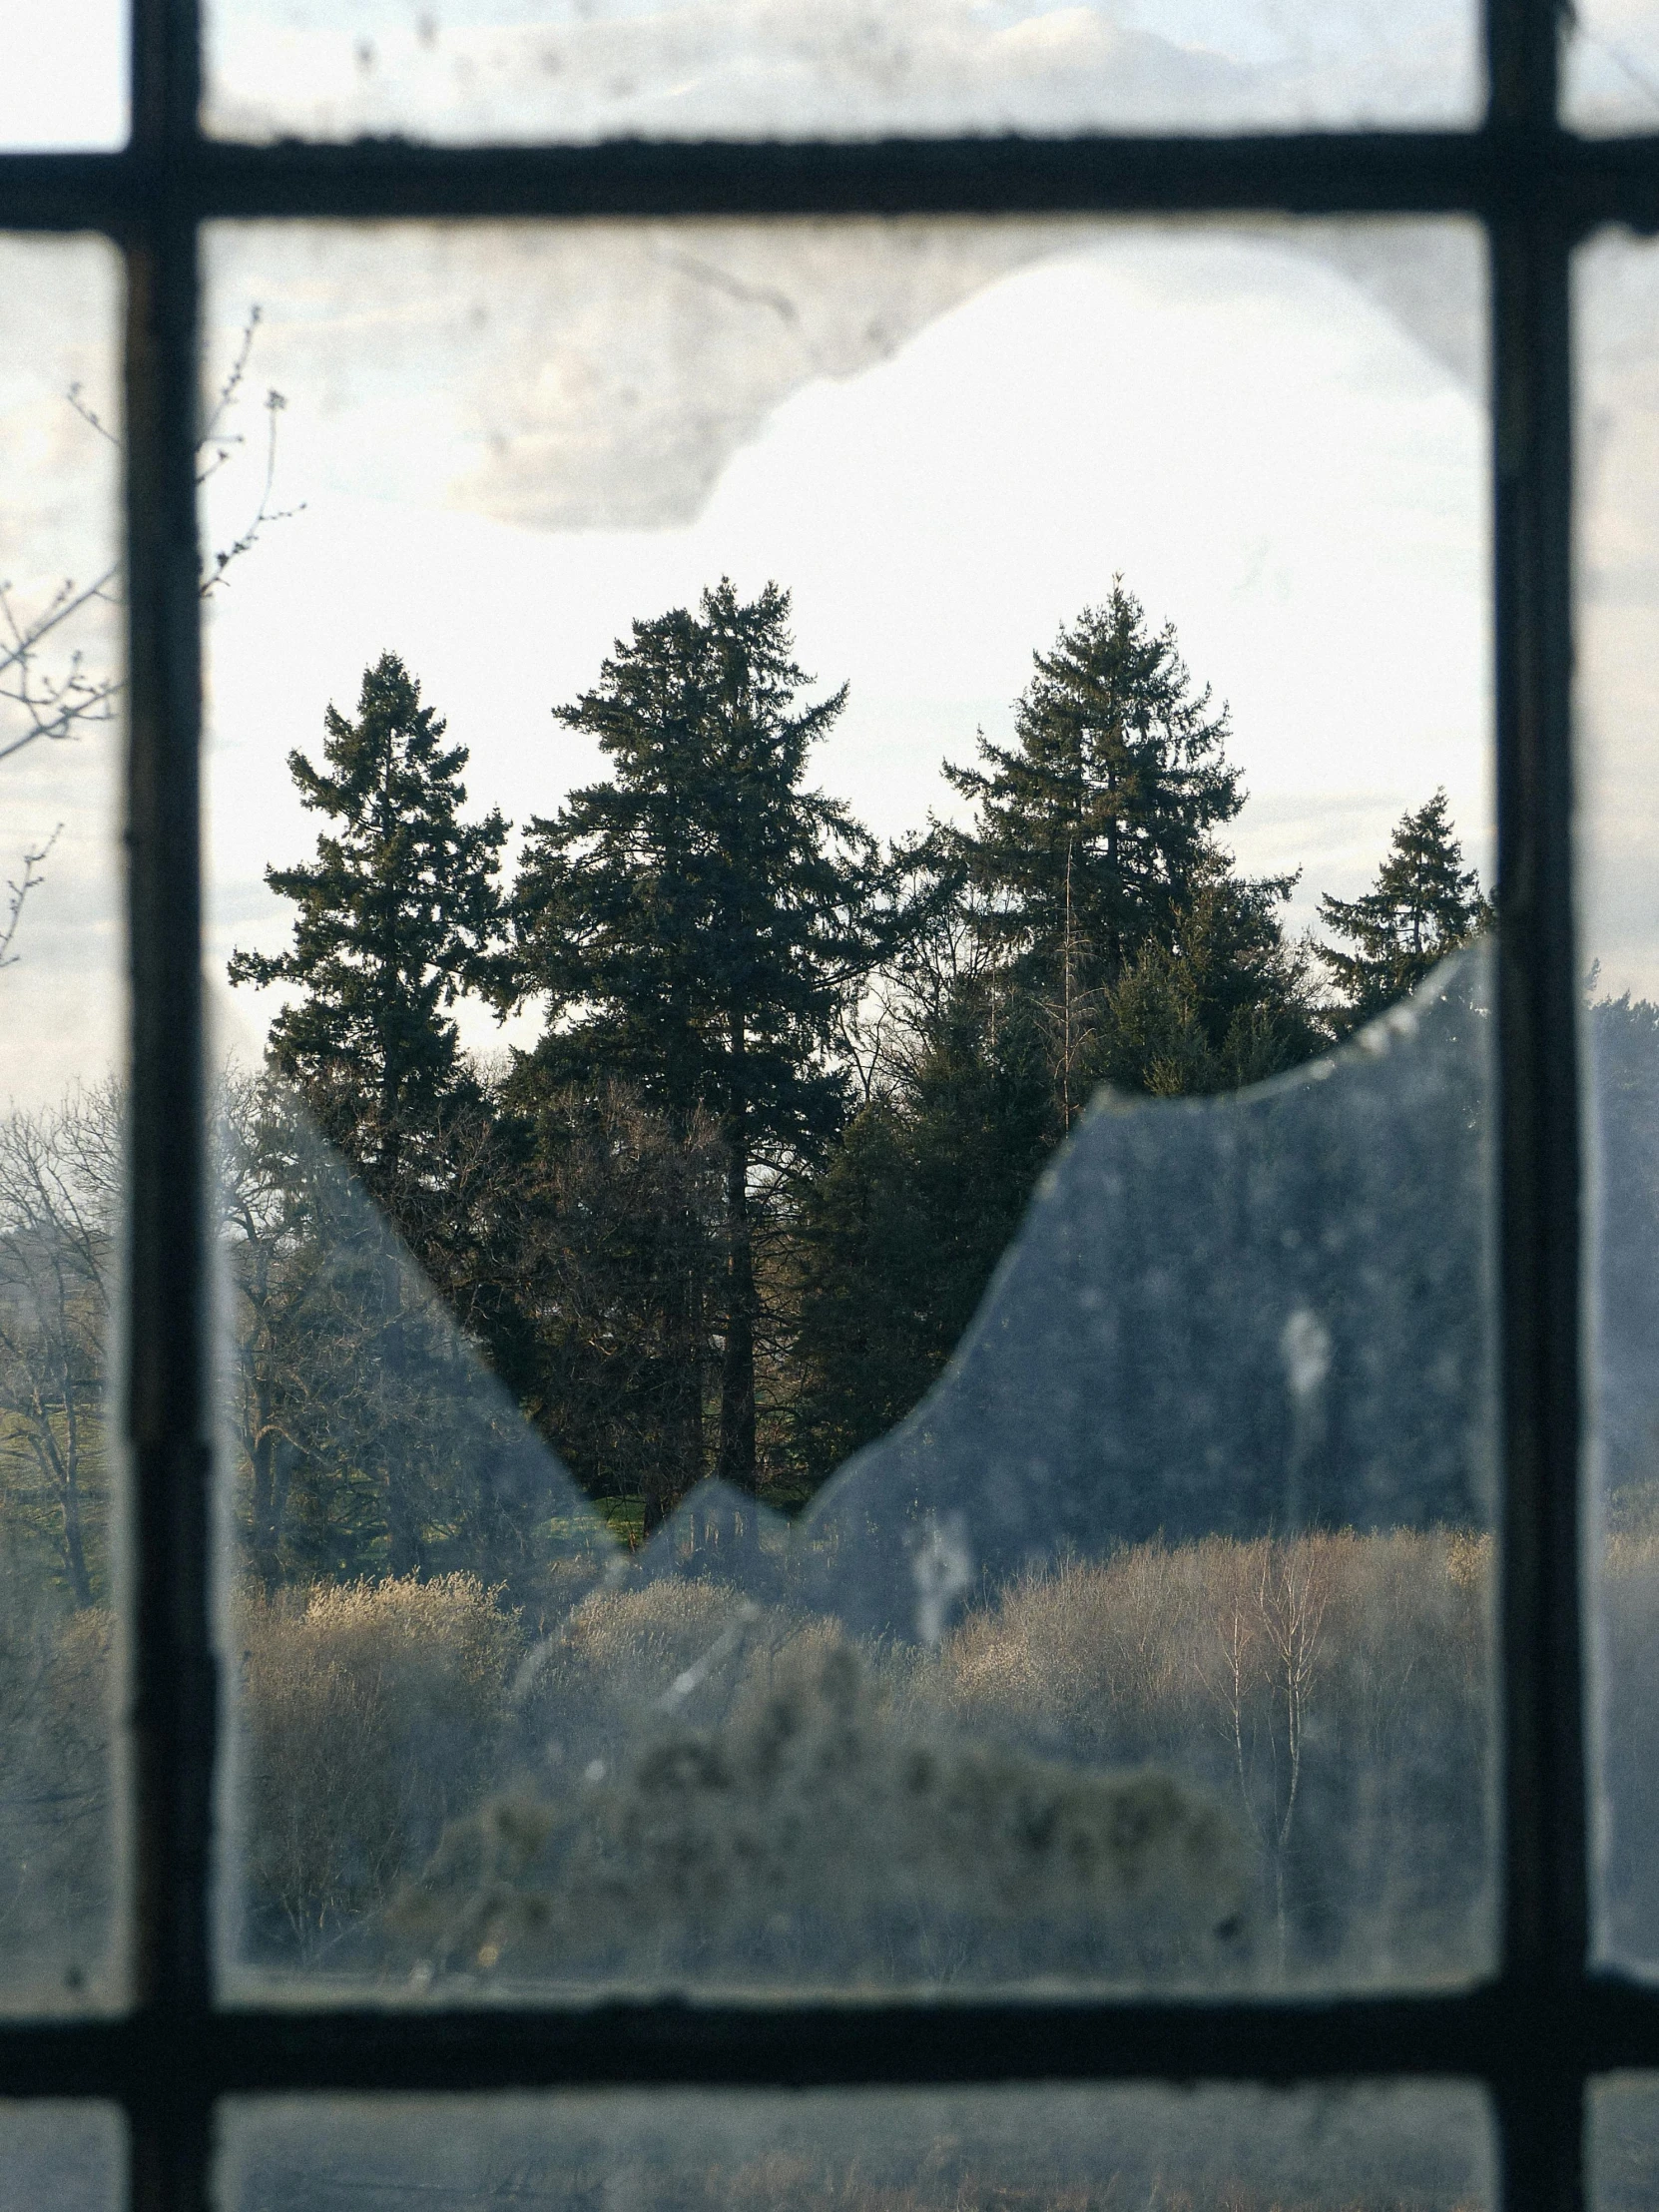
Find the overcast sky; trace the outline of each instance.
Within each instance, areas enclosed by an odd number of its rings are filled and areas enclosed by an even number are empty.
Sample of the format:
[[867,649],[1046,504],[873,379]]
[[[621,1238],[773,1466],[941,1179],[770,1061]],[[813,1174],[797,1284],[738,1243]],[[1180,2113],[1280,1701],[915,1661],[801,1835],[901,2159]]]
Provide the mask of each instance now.
[[[283,764],[291,746],[317,751],[326,703],[352,706],[363,667],[386,648],[401,653],[471,756],[470,794],[522,824],[598,767],[549,711],[593,681],[614,637],[728,572],[749,595],[773,577],[794,591],[799,656],[827,688],[848,681],[850,703],[816,772],[883,834],[898,834],[947,802],[938,764],[971,757],[976,729],[1005,740],[1033,653],[1122,573],[1157,625],[1172,620],[1194,676],[1227,702],[1251,800],[1231,838],[1246,867],[1305,871],[1290,926],[1305,925],[1320,891],[1354,892],[1373,872],[1397,815],[1444,783],[1474,859],[1487,865],[1490,828],[1485,423],[1456,332],[1478,321],[1479,262],[1470,240],[1435,249],[1433,297],[1462,292],[1462,319],[1412,306],[1412,237],[1397,234],[1382,260],[1346,233],[877,225],[361,234],[222,233],[211,256],[213,357],[228,360],[250,301],[263,309],[243,427],[257,440],[267,386],[283,390],[277,498],[305,509],[271,529],[210,606],[211,956],[284,943],[291,918],[261,877],[314,842]],[[8,845],[70,821],[9,971],[4,1088],[38,1098],[107,1063],[118,1031],[108,818],[90,806],[107,743],[15,763],[5,794]],[[102,453],[62,400],[66,361],[12,353],[11,425],[32,424],[43,469],[80,453],[94,482]],[[226,543],[256,491],[251,454],[222,476],[209,536]],[[226,1035],[256,1047],[261,1009],[241,992]],[[471,1040],[498,1042],[493,1022],[472,1014]]]

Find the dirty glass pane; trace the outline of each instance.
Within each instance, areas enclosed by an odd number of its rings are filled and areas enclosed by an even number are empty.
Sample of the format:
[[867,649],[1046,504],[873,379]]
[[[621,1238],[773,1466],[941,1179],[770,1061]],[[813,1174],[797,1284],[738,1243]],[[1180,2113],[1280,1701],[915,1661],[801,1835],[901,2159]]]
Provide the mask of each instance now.
[[93,2102],[42,2101],[0,2104],[0,2212],[36,2212],[36,2207],[51,2206],[55,2212],[112,2212],[123,2201],[125,2177],[125,2127],[118,2108]]
[[1659,2180],[1659,2082],[1652,2074],[1632,2073],[1608,2076],[1590,2086],[1588,2137],[1588,2201],[1594,2212],[1636,2212],[1652,2203]]
[[451,2000],[555,1987],[1317,1986],[1457,1981],[1488,1960],[1492,1451],[1485,906],[1490,825],[1480,256],[1462,229],[1327,226],[1250,232],[945,224],[214,231],[210,345],[246,367],[270,475],[207,487],[209,545],[246,546],[210,597],[212,957],[221,992],[231,1738],[226,1952],[238,1988],[325,1973],[340,1990]]
[[979,2208],[1044,2205],[1093,2212],[1127,2203],[1168,2203],[1204,2212],[1273,2205],[1283,2212],[1473,2212],[1494,2202],[1489,2126],[1482,2097],[1469,2087],[1364,2087],[1335,2091],[994,2088],[960,2092],[815,2092],[794,2095],[679,2092],[543,2097],[235,2100],[223,2110],[219,2212],[340,2212],[366,2201],[418,2199],[442,2212],[512,2201],[559,2212],[604,2203],[643,2212],[699,2212],[735,2206],[806,2212],[832,2205],[856,2212],[979,2212]]
[[1607,239],[1585,253],[1578,272],[1580,361],[1578,691],[1581,929],[1587,1095],[1591,1319],[1588,1557],[1594,1617],[1598,1948],[1624,1965],[1659,1964],[1659,1861],[1654,1848],[1655,1617],[1659,1602],[1659,1402],[1652,1380],[1659,1346],[1659,1262],[1654,1251],[1659,1172],[1659,923],[1652,896],[1654,839],[1659,838],[1659,759],[1654,750],[1652,649],[1659,612],[1659,380],[1650,354],[1659,319],[1659,259],[1649,247]]
[[126,0],[55,0],[55,5],[11,9],[6,18],[4,65],[0,70],[0,151],[105,150],[123,146],[129,132],[129,32]]
[[1044,0],[561,0],[554,6],[511,0],[213,0],[206,12],[209,129],[226,136],[265,141],[286,133],[328,139],[395,132],[431,141],[869,137],[895,133],[1138,131],[1472,123],[1480,112],[1478,11],[1466,0],[1097,0],[1075,7]]
[[1650,0],[1583,0],[1573,11],[1563,50],[1563,118],[1574,128],[1599,133],[1652,131],[1659,120],[1659,11]]
[[119,812],[121,658],[118,493],[119,260],[102,244],[1,239],[0,246],[0,2006],[23,2011],[75,2008],[112,1998],[113,1521],[119,1470],[108,1399],[119,1242],[124,970],[120,925]]

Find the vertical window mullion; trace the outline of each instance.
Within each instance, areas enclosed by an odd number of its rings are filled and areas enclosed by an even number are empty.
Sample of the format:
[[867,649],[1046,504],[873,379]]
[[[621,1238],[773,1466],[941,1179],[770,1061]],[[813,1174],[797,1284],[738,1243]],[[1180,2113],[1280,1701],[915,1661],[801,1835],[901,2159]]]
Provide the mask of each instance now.
[[126,1406],[132,1505],[133,1999],[141,2014],[148,2079],[131,2095],[132,2203],[146,2212],[206,2212],[211,2115],[198,2064],[211,1996],[209,1886],[216,1700],[210,1628],[210,1404],[205,1278],[205,1134],[201,957],[200,611],[196,508],[197,243],[193,203],[200,36],[194,0],[133,0],[134,152],[140,187],[128,240],[126,412],[129,645],[127,836],[131,986]]
[[1583,1992],[1587,1925],[1578,1494],[1579,1380],[1577,982],[1573,921],[1570,723],[1570,535],[1569,227],[1543,195],[1526,190],[1555,131],[1557,16],[1554,0],[1489,0],[1490,127],[1506,165],[1510,196],[1495,213],[1491,234],[1499,918],[1499,1171],[1504,1438],[1501,1615],[1504,1827],[1503,1973],[1512,2032],[1494,2054],[1506,2212],[1567,2212],[1582,2202]]

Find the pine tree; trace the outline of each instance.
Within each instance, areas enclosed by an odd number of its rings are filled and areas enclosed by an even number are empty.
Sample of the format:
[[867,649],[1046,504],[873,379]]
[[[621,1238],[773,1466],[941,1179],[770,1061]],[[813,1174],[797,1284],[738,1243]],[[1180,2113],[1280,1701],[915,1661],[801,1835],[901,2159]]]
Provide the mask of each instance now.
[[1343,1035],[1369,1020],[1414,988],[1437,962],[1488,926],[1493,916],[1473,868],[1466,868],[1450,817],[1446,794],[1442,788],[1420,809],[1401,818],[1372,889],[1350,902],[1326,895],[1319,901],[1322,921],[1353,950],[1321,945],[1318,955],[1331,972],[1340,998],[1335,1022]]
[[[1106,1076],[1138,1088],[1210,1087],[1302,1058],[1315,1042],[1295,964],[1286,960],[1273,910],[1295,878],[1241,879],[1215,834],[1245,804],[1239,773],[1226,757],[1229,714],[1193,687],[1171,624],[1155,634],[1120,576],[1104,606],[1087,608],[1044,655],[1016,709],[1016,745],[1004,749],[980,739],[980,768],[945,767],[947,780],[977,807],[973,828],[951,838],[960,865],[979,895],[977,926],[1002,969],[1013,1017],[1041,1023],[1049,1039],[1058,1134],[1070,1128],[1094,1083]],[[1155,979],[1188,1033],[1181,1054],[1136,1054],[1132,1033]]]
[[519,953],[517,996],[544,996],[550,1023],[535,1058],[548,1086],[623,1081],[684,1134],[699,1113],[713,1117],[724,1156],[722,1366],[716,1474],[750,1488],[757,1475],[755,1178],[819,1156],[847,1114],[846,1079],[832,1056],[837,1020],[894,936],[894,870],[843,805],[803,786],[810,752],[843,710],[845,686],[813,705],[797,704],[810,679],[793,659],[789,595],[771,583],[749,604],[723,579],[699,604],[636,623],[603,665],[598,686],[554,713],[566,727],[596,738],[613,765],[610,780],[574,791],[555,816],[532,822],[513,903]]
[[1104,997],[1102,1016],[1087,1058],[1090,1074],[1123,1089],[1161,1096],[1203,1094],[1243,1087],[1311,1057],[1330,1041],[1311,1000],[1306,952],[1286,944],[1273,909],[1289,884],[1284,880],[1246,881],[1218,863],[1201,877],[1169,940],[1145,944]]
[[395,1210],[411,1154],[473,1088],[448,1011],[462,993],[500,987],[498,861],[507,827],[494,809],[480,823],[463,824],[465,747],[441,745],[446,726],[420,699],[418,684],[395,655],[386,653],[364,673],[355,721],[326,709],[323,769],[295,750],[287,762],[304,807],[339,826],[319,835],[314,862],[265,870],[271,889],[298,906],[291,949],[276,955],[235,952],[229,966],[232,983],[294,984],[300,993],[274,1021],[269,1038],[272,1064],[300,1088],[330,1138],[344,1151],[375,1196]]
[[1052,1141],[1047,1067],[1028,1030],[991,1019],[983,991],[957,990],[889,1087],[867,1101],[805,1194],[793,1242],[799,1285],[795,1353],[800,1373],[796,1438],[803,1472],[815,1486],[853,1452],[897,1423],[944,1370],[1017,1226]]
[[945,773],[976,810],[966,832],[938,827],[925,854],[947,907],[888,980],[884,1066],[878,1092],[807,1195],[798,1230],[801,1449],[814,1479],[901,1417],[943,1369],[1016,1228],[1044,1163],[1102,1080],[1153,1096],[1219,1090],[1257,1080],[1308,1057],[1327,1041],[1307,986],[1307,957],[1285,944],[1276,911],[1295,879],[1242,877],[1216,833],[1244,805],[1238,771],[1227,760],[1228,715],[1194,690],[1171,627],[1151,633],[1139,603],[1117,578],[1108,601],[1063,630],[1018,704],[1014,746],[980,745],[980,766]]
[[[410,1422],[422,1391],[449,1389],[432,1368],[434,1343],[452,1360],[459,1346],[434,1331],[391,1232],[399,1232],[440,1292],[493,1352],[489,1322],[507,1342],[512,1323],[479,1275],[490,1209],[476,1203],[480,1151],[492,1142],[481,1090],[465,1062],[449,1010],[462,993],[500,987],[501,898],[495,882],[507,827],[495,810],[478,823],[463,823],[465,748],[443,746],[444,727],[397,656],[387,653],[364,673],[355,720],[327,708],[323,768],[295,750],[287,762],[304,806],[335,826],[319,834],[314,862],[266,869],[269,887],[298,906],[291,948],[280,954],[234,953],[231,982],[296,986],[296,995],[271,1025],[268,1063],[292,1083],[381,1210],[378,1220],[345,1207],[337,1248],[317,1250],[312,1266],[351,1284],[371,1348],[355,1398],[354,1441],[337,1436],[331,1499],[363,1485],[384,1525],[382,1563],[395,1574],[420,1570],[434,1558],[436,1492],[407,1446],[409,1434],[438,1435],[436,1421]],[[487,1497],[470,1517],[480,1531],[498,1515]]]

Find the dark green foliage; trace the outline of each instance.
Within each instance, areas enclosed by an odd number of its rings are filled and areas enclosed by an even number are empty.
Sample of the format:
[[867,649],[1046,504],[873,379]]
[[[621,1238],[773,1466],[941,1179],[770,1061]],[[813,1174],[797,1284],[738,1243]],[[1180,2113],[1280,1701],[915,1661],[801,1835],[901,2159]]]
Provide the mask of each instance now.
[[1218,863],[1194,887],[1169,942],[1147,942],[1104,996],[1103,1016],[1084,1056],[1086,1073],[1122,1089],[1163,1096],[1209,1093],[1245,1086],[1307,1060],[1328,1041],[1308,996],[1306,955],[1286,945],[1273,909],[1288,886],[1283,880],[1243,880]]
[[725,1279],[718,1320],[724,1343],[715,1472],[747,1488],[756,1480],[755,1355],[759,1312],[752,1217],[755,1177],[819,1157],[846,1117],[846,1080],[833,1054],[838,1020],[895,935],[894,870],[842,804],[803,787],[811,749],[841,713],[845,687],[812,706],[796,703],[809,678],[792,658],[788,594],[771,584],[750,604],[724,579],[699,605],[639,623],[603,665],[598,686],[556,714],[566,726],[596,738],[613,765],[610,780],[574,791],[555,816],[532,822],[513,905],[519,955],[516,994],[546,1000],[550,1026],[535,1058],[549,1087],[623,1081],[682,1133],[700,1113],[714,1118],[723,1154]]
[[[281,955],[235,954],[231,980],[298,987],[272,1027],[269,1056],[374,1200],[378,1215],[309,1158],[310,1140],[286,1108],[261,1102],[267,1125],[243,1146],[259,1199],[242,1224],[253,1366],[245,1414],[254,1476],[252,1518],[257,1569],[269,1588],[285,1571],[406,1573],[440,1565],[509,1565],[525,1534],[483,1525],[493,1511],[487,1478],[473,1505],[443,1506],[451,1407],[470,1395],[465,1346],[406,1260],[406,1245],[454,1319],[516,1388],[531,1361],[516,1297],[513,1192],[523,1159],[515,1125],[497,1115],[461,1051],[450,1009],[463,992],[499,991],[503,978],[498,867],[506,827],[498,812],[463,823],[465,748],[443,746],[444,727],[397,656],[386,654],[364,673],[355,721],[328,709],[322,770],[296,751],[288,763],[304,805],[335,826],[319,835],[314,862],[266,871],[272,889],[298,905],[292,947]],[[267,1244],[286,1256],[275,1287],[261,1285]]]
[[723,1162],[717,1129],[705,1114],[678,1131],[623,1084],[547,1089],[532,1059],[514,1073],[510,1097],[530,1130],[534,1167],[522,1187],[517,1239],[523,1309],[534,1333],[533,1374],[521,1401],[590,1494],[624,1508],[648,1534],[706,1470],[706,1397],[714,1374],[713,1331],[721,1299]]
[[1213,830],[1236,817],[1243,803],[1238,773],[1226,760],[1227,710],[1211,713],[1209,690],[1195,697],[1171,627],[1152,635],[1139,602],[1115,578],[1108,603],[1084,610],[1048,653],[1034,655],[1036,673],[1016,709],[1017,746],[1007,750],[980,739],[981,769],[945,768],[948,781],[976,805],[975,827],[960,842],[971,877],[986,895],[980,926],[1025,986],[1052,993],[1069,958],[1081,991],[1113,983],[1142,945],[1171,940],[1195,878],[1214,854]]
[[1326,895],[1319,904],[1323,921],[1351,950],[1321,945],[1318,954],[1331,973],[1341,1002],[1334,1018],[1340,1034],[1369,1021],[1415,987],[1438,961],[1489,925],[1493,915],[1473,869],[1466,868],[1450,817],[1446,795],[1442,788],[1420,809],[1401,818],[1372,889],[1351,902]]
[[926,855],[949,909],[894,977],[880,1092],[805,1204],[802,1223],[800,1332],[803,1453],[818,1474],[890,1425],[943,1370],[1019,1220],[1045,1160],[1100,1082],[1155,1095],[1214,1091],[1257,1080],[1307,1058],[1326,1041],[1308,992],[1305,958],[1285,945],[1275,910],[1295,878],[1243,878],[1214,834],[1244,804],[1238,773],[1226,759],[1227,714],[1193,691],[1171,627],[1155,635],[1120,578],[1104,607],[1087,609],[1044,656],[1017,710],[1015,747],[980,744],[981,767],[944,772],[977,809],[968,831],[937,829]]
[[952,998],[891,1090],[869,1100],[805,1198],[794,1241],[800,1300],[795,1355],[800,1371],[799,1442],[804,1469],[814,1483],[825,1479],[849,1453],[893,1425],[918,1401],[945,1366],[1018,1224],[1051,1142],[1049,1072],[1028,1024],[990,1019],[987,990],[962,987]]
[[274,1066],[297,1085],[331,1140],[347,1155],[375,1196],[395,1213],[415,1156],[427,1151],[449,1112],[474,1094],[448,1010],[461,994],[500,986],[498,862],[507,828],[497,810],[475,824],[463,824],[465,747],[442,747],[445,724],[420,702],[418,683],[389,652],[364,673],[355,722],[328,707],[322,771],[296,750],[288,764],[304,806],[339,827],[319,835],[314,862],[266,870],[271,889],[298,905],[292,948],[278,955],[236,952],[229,966],[232,982],[296,984],[300,994],[272,1023],[270,1053]]
[[1104,607],[1087,608],[1036,663],[1034,679],[1017,705],[1014,748],[980,743],[981,768],[945,767],[948,780],[977,806],[972,830],[945,837],[977,897],[973,923],[1011,992],[1047,1030],[1061,1134],[1101,1078],[1149,1091],[1216,1087],[1303,1058],[1315,1042],[1295,961],[1286,959],[1273,909],[1295,879],[1241,879],[1214,834],[1245,803],[1237,769],[1226,759],[1227,709],[1212,711],[1209,689],[1195,695],[1171,625],[1155,635],[1120,577]]

